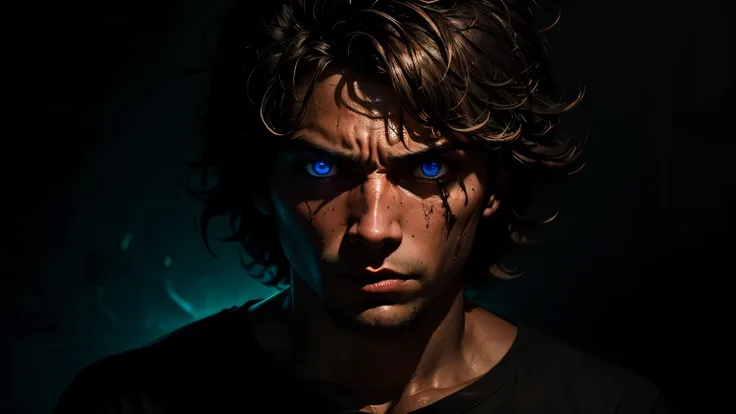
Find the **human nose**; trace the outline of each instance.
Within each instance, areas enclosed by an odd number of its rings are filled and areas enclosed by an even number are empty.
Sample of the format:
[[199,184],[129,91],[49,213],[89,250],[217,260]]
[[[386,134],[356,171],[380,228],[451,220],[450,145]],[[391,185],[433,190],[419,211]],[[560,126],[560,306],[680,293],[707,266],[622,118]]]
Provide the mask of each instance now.
[[358,186],[358,191],[354,214],[354,222],[350,227],[348,235],[357,241],[373,249],[382,249],[388,246],[399,246],[403,234],[400,224],[400,210],[396,204],[395,197],[392,193],[391,183],[385,175],[376,173],[368,176],[362,185]]

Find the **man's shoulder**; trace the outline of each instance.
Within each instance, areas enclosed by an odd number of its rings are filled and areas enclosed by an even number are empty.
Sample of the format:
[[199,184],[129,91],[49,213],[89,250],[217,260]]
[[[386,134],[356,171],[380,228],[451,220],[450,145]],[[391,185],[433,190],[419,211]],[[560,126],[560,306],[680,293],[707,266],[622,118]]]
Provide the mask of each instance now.
[[533,387],[544,393],[556,394],[579,406],[584,412],[587,407],[604,405],[615,407],[621,413],[651,413],[657,405],[663,403],[660,389],[653,383],[635,372],[593,357],[560,340],[536,330],[526,329],[527,338],[523,345],[527,350],[525,358],[520,364],[522,370],[526,370]]
[[[185,395],[190,392],[202,392],[209,386],[215,386],[216,379],[230,377],[237,365],[243,363],[240,359],[252,356],[254,352],[249,349],[248,328],[242,324],[243,308],[236,307],[228,309],[184,326],[142,347],[109,356],[95,362],[83,369],[75,378],[61,397],[56,413],[74,412],[122,412],[100,406],[131,404],[130,399],[135,400],[134,405],[141,406],[157,405],[157,401],[167,401],[179,395]],[[149,409],[135,412],[159,412]],[[94,404],[94,409],[88,406]]]

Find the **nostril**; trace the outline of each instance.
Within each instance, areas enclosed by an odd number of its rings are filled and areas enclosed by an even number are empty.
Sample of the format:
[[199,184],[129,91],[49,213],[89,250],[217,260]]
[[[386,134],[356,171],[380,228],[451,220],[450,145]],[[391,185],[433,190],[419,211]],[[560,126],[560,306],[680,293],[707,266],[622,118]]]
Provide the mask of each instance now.
[[377,237],[372,239],[363,237],[358,237],[358,242],[365,247],[373,249],[380,249],[389,243],[389,239],[382,237]]

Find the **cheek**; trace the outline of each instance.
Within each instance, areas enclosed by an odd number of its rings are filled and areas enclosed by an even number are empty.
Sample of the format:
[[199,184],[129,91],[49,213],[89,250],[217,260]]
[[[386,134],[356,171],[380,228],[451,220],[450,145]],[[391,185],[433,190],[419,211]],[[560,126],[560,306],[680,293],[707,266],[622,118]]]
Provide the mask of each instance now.
[[403,224],[410,238],[423,240],[436,244],[432,247],[452,245],[456,239],[475,229],[483,206],[482,191],[479,181],[473,176],[469,176],[464,180],[463,185],[456,183],[451,183],[445,187],[446,201],[439,195],[432,196],[417,202],[408,209],[409,214],[405,215]]
[[440,196],[433,196],[418,202],[414,212],[405,218],[405,230],[404,237],[408,237],[412,247],[411,251],[418,257],[427,258],[424,264],[430,278],[435,279],[450,280],[459,272],[468,259],[474,240],[477,227],[481,217],[482,210],[485,205],[483,197],[483,188],[478,180],[471,177],[464,180],[464,188],[457,183],[446,186],[447,203],[443,202]]
[[310,206],[302,206],[303,202],[298,201],[290,187],[277,177],[272,182],[270,194],[282,247],[286,255],[291,262],[300,262],[311,246],[315,246],[315,242],[319,241],[319,236],[312,227],[311,220]]
[[344,233],[346,224],[344,207],[339,198],[328,201],[304,201],[300,202],[296,205],[295,212],[322,240],[325,243],[339,235]]
[[482,211],[485,206],[485,201],[483,198],[484,190],[481,184],[474,175],[465,179],[464,186],[456,185],[452,189],[448,194],[449,214],[453,214],[456,220],[455,224],[451,230],[452,233],[469,230],[468,227],[474,228],[481,216]]
[[[323,256],[337,250],[345,232],[346,224],[344,203],[341,202],[341,196],[331,200],[305,200],[289,192],[282,192],[281,194],[275,193],[271,196],[277,206],[278,219],[281,224],[282,239],[299,240],[299,246],[295,247],[305,253],[309,250],[311,255]],[[293,244],[286,240],[285,243]]]

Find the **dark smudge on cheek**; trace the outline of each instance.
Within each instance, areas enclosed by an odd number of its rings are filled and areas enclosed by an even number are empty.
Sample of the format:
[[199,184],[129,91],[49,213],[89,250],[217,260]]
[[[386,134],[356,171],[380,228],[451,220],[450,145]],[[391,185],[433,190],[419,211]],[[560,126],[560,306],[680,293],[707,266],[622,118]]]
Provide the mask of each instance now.
[[[442,183],[438,183],[438,187],[443,206],[443,215],[445,219],[446,223],[448,227],[447,232],[447,238],[449,238],[450,233],[455,224],[457,220],[457,217],[452,211],[449,204],[448,197],[445,187]],[[467,203],[467,197],[466,200]]]
[[[308,211],[309,219],[310,222],[312,222],[318,213],[326,206],[327,202],[325,201],[320,201],[318,206],[317,207],[313,209],[309,201],[305,201],[303,202],[306,207]],[[332,207],[332,211],[334,211],[335,207],[333,202]],[[323,211],[323,215],[327,215],[327,211]]]
[[464,181],[460,178],[462,177],[457,177],[460,187],[465,196],[465,201],[464,205],[467,207],[469,203],[469,197]]
[[424,203],[422,205],[426,227],[428,230],[430,226],[430,216],[433,212],[433,207],[431,204],[427,205],[428,204]]
[[309,221],[312,222],[315,216],[314,211],[311,207],[308,201],[304,201],[304,203],[308,211],[309,215]]
[[[454,258],[456,260],[459,252],[461,248],[463,240],[467,231],[467,222],[464,228],[459,237],[458,242],[456,246]],[[469,195],[467,189],[463,180],[459,177],[457,177],[461,190],[465,197],[465,202],[464,204],[466,208],[469,203]],[[470,189],[474,192],[474,187]]]

